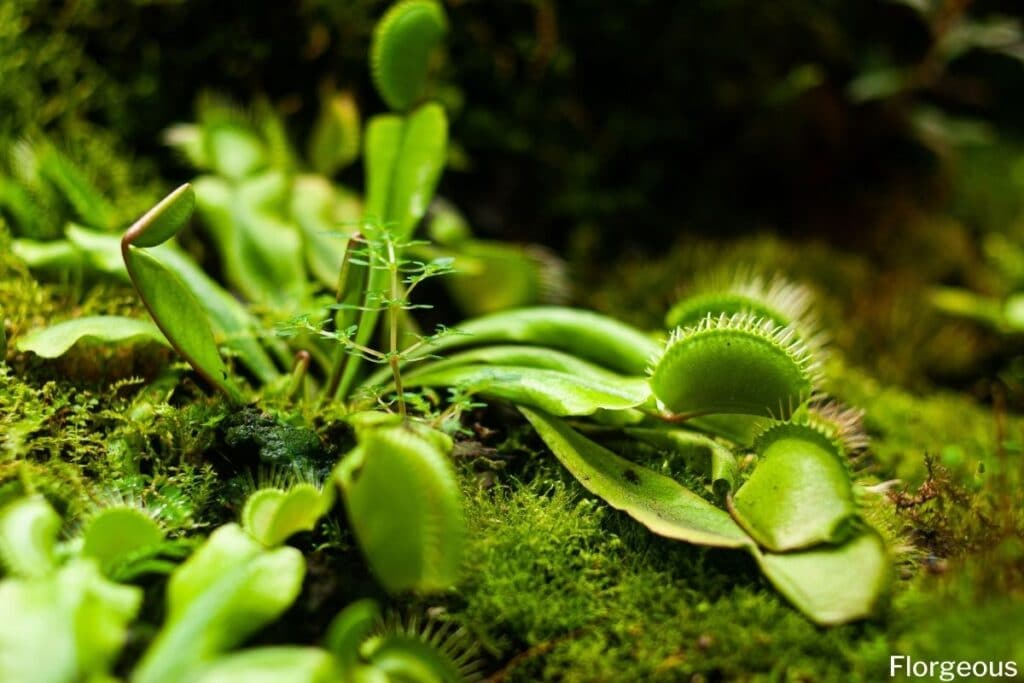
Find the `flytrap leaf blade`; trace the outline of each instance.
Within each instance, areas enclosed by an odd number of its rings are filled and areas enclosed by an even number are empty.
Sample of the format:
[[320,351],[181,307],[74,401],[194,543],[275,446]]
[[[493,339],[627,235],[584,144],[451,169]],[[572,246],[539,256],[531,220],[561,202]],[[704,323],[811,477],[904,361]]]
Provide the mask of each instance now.
[[21,351],[29,351],[43,358],[57,358],[68,352],[73,346],[82,341],[95,341],[109,343],[126,343],[144,341],[154,342],[166,346],[168,342],[158,328],[151,321],[134,319],[121,316],[88,316],[61,322],[51,326],[33,331],[18,340],[16,348]]
[[415,225],[425,214],[446,161],[448,133],[447,118],[444,109],[438,104],[428,103],[405,117],[390,115],[374,117],[368,126],[365,152],[367,179],[366,215],[388,229],[395,239],[402,241],[408,239]]
[[616,381],[608,381],[589,376],[582,376],[556,370],[502,365],[468,365],[426,372],[408,377],[405,387],[428,386],[456,386],[470,393],[508,400],[517,404],[531,406],[557,416],[589,415],[599,410],[624,410],[644,404],[650,399],[649,386],[644,378],[622,378]]
[[204,379],[238,403],[242,400],[241,392],[228,381],[228,369],[219,353],[206,311],[192,292],[180,278],[147,252],[133,247],[127,247],[123,252],[129,274],[135,287],[160,330],[175,349]]
[[718,508],[672,479],[637,465],[580,435],[558,418],[521,407],[521,411],[550,449],[583,486],[615,508],[624,511],[656,534],[694,544],[730,548],[749,548],[754,545],[746,534],[725,511]]

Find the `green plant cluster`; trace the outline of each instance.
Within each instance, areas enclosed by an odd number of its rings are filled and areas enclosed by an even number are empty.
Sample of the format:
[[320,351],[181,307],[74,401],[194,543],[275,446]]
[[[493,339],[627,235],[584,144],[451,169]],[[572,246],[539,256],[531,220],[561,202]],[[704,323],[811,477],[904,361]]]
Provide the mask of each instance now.
[[[458,681],[489,671],[516,680],[735,678],[876,680],[894,649],[925,656],[953,637],[964,657],[978,654],[977,619],[1018,617],[1021,591],[1020,420],[948,392],[924,398],[879,383],[855,365],[872,354],[849,321],[876,321],[892,356],[876,360],[875,372],[909,363],[900,349],[936,329],[885,317],[905,307],[903,299],[876,316],[858,309],[875,264],[814,246],[787,260],[782,242],[751,242],[728,256],[699,245],[670,253],[659,268],[616,272],[615,289],[591,294],[599,307],[621,308],[640,326],[563,303],[568,289],[562,264],[541,249],[478,240],[452,204],[435,197],[442,171],[453,162],[441,55],[450,20],[435,0],[403,0],[383,14],[368,54],[373,85],[390,111],[361,123],[353,95],[327,88],[303,153],[292,143],[283,117],[263,103],[244,110],[207,95],[194,123],[173,125],[165,138],[198,173],[122,230],[127,205],[42,135],[17,144],[2,184],[2,362],[0,366],[0,608],[23,616],[0,629],[0,678],[23,681]],[[438,276],[467,321],[426,331],[432,282]],[[927,283],[963,265],[937,251],[925,254],[907,301],[927,301]],[[205,259],[178,241],[195,214]],[[1020,657],[1012,629],[991,645],[1006,657]],[[718,269],[678,294],[679,271],[707,270]],[[364,191],[340,179],[362,154]],[[770,274],[778,268],[810,279],[824,295]],[[900,79],[899,97],[912,97],[925,86]],[[826,393],[868,411],[845,409]],[[919,381],[924,360],[906,376]]]

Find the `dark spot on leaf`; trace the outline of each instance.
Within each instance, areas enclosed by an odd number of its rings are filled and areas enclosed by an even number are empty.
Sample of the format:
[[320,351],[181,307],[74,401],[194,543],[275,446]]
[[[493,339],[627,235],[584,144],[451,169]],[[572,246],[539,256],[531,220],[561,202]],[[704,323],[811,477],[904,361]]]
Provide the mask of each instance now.
[[624,476],[627,481],[633,484],[639,484],[640,478],[634,470],[630,469],[626,469],[623,473]]

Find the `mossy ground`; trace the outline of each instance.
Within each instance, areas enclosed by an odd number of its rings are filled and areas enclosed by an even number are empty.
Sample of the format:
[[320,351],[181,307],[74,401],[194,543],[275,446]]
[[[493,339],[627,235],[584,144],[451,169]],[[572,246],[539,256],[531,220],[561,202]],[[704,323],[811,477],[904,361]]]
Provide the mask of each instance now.
[[[895,563],[893,587],[877,617],[866,622],[824,630],[811,624],[779,598],[744,554],[696,548],[656,537],[587,494],[543,449],[512,413],[496,409],[477,414],[477,436],[461,444],[459,462],[468,502],[471,537],[465,580],[455,594],[421,603],[392,602],[401,611],[425,610],[469,627],[477,636],[495,681],[727,680],[874,681],[887,678],[889,655],[972,659],[1021,658],[1024,639],[1024,525],[1019,462],[1024,423],[991,398],[1000,394],[935,389],[912,391],[928,380],[927,358],[903,370],[901,383],[885,375],[883,362],[857,363],[872,356],[860,344],[882,344],[857,333],[867,325],[882,326],[885,316],[858,299],[861,285],[880,275],[869,262],[816,245],[804,248],[769,238],[716,247],[723,262],[753,262],[763,269],[793,270],[818,292],[835,341],[826,388],[847,403],[864,408],[873,447],[855,465],[865,486],[886,482],[884,493],[864,494],[865,509],[892,541]],[[173,528],[204,528],[230,517],[237,494],[218,484],[218,458],[223,458],[225,406],[202,393],[160,350],[143,348],[119,357],[90,349],[61,363],[43,362],[13,351],[16,336],[49,319],[96,312],[131,312],[136,306],[128,290],[108,285],[40,284],[9,256],[0,277],[8,338],[7,367],[0,375],[0,419],[3,491],[37,488],[56,500],[72,518],[109,496],[131,497],[161,508]],[[312,639],[339,603],[361,595],[377,594],[339,520],[331,520],[317,536],[298,540],[314,552],[305,594],[274,635]],[[679,264],[695,262],[704,247],[673,252],[660,265],[620,278],[620,285],[591,291],[594,304],[656,326],[663,297],[650,303],[643,291],[671,292],[686,288]],[[881,335],[885,354],[895,354],[904,321],[892,319]],[[328,420],[313,423],[327,443],[348,438]]]

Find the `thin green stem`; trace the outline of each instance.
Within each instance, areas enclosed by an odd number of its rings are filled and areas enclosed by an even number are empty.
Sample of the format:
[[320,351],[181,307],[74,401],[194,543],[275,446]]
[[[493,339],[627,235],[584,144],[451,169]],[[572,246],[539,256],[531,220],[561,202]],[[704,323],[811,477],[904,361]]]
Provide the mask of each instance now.
[[394,379],[400,414],[404,420],[407,415],[404,393],[400,373],[398,351],[398,327],[399,313],[401,306],[399,298],[400,288],[397,258],[393,241],[388,238],[387,245],[388,266],[389,272],[391,296],[388,305],[389,331],[389,361]]

